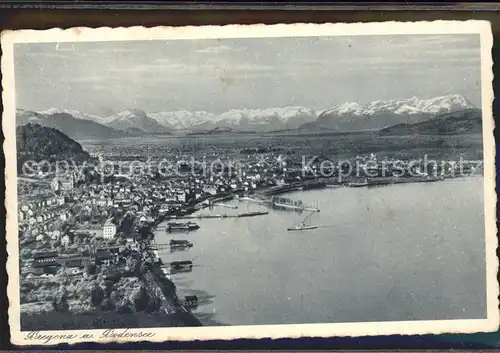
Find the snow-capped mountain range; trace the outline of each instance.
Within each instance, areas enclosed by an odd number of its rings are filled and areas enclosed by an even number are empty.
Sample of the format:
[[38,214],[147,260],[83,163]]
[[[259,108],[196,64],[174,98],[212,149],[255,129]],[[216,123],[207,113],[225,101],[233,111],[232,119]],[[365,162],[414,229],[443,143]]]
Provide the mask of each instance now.
[[98,122],[102,120],[102,117],[98,116],[99,115],[89,114],[83,113],[77,110],[59,110],[55,108],[51,108],[46,110],[37,112],[40,114],[47,116],[53,115],[59,113],[66,113],[71,115],[75,118],[80,119],[89,120],[93,121]]
[[419,99],[415,97],[402,100],[376,101],[366,104],[348,102],[322,111],[298,106],[279,107],[263,109],[235,109],[219,114],[203,111],[167,111],[148,113],[139,109],[128,109],[108,117],[102,117],[92,114],[88,114],[75,110],[63,110],[51,109],[39,112],[26,111],[18,110],[18,123],[26,122],[27,117],[39,119],[45,119],[60,115],[69,116],[78,120],[90,121],[116,131],[129,134],[147,134],[170,133],[183,130],[198,131],[207,131],[218,128],[223,128],[227,130],[261,132],[298,129],[303,130],[327,129],[340,131],[378,129],[401,123],[411,124],[430,119],[441,114],[473,108],[472,104],[463,96],[454,94],[428,99]]
[[154,133],[159,133],[166,132],[172,128],[167,127],[148,116],[146,112],[138,109],[129,109],[101,120],[101,123],[106,126],[123,131],[140,131]]
[[218,128],[228,128],[233,130],[250,131],[269,131],[299,128],[303,123],[314,121],[317,117],[317,113],[312,109],[301,107],[292,106],[288,107],[280,107],[264,109],[233,109],[218,115],[216,114],[204,111],[181,111],[152,113],[148,115],[165,126],[175,129],[193,129],[198,130]]
[[371,115],[382,112],[388,112],[400,115],[412,115],[426,113],[435,114],[471,108],[472,104],[464,97],[459,95],[446,95],[425,100],[421,100],[416,97],[402,100],[376,101],[363,105],[358,103],[348,102],[324,111],[321,115],[333,113],[340,115]]
[[317,120],[309,124],[305,124],[304,128],[313,128],[330,129],[343,131],[348,130],[359,130],[380,129],[397,124],[403,123],[410,124],[421,122],[432,118],[438,115],[473,108],[475,107],[464,97],[456,94],[443,96],[422,100],[415,97],[408,99],[400,100],[376,101],[366,104],[352,103],[348,102],[338,106],[333,107],[322,112],[318,116]]

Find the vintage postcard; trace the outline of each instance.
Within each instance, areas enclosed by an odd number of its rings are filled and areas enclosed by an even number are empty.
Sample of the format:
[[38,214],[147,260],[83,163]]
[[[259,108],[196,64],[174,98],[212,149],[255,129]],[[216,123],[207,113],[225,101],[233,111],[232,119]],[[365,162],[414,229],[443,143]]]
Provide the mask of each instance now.
[[52,345],[60,343],[189,340],[490,332],[499,328],[496,238],[494,149],[492,107],[492,35],[488,21],[431,22],[183,27],[25,30],[1,33],[5,138],[9,318],[13,343],[23,345]]

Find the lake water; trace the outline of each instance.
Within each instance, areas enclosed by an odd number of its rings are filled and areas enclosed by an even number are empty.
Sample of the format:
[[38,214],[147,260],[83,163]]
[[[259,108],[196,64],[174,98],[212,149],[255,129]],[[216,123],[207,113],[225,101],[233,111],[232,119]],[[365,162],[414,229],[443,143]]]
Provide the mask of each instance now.
[[[157,242],[166,242],[170,239],[188,239],[195,244],[189,251],[170,253],[169,249],[160,253],[164,262],[192,260],[195,265],[192,272],[173,275],[180,296],[194,294],[199,297],[200,305],[194,312],[205,325],[221,324],[240,325],[419,320],[482,318],[486,317],[483,190],[483,178],[477,177],[432,183],[404,184],[372,188],[353,188],[325,189],[293,193],[285,196],[313,205],[317,204],[321,211],[310,218],[310,224],[321,225],[317,230],[288,232],[287,228],[302,221],[308,214],[273,210],[268,215],[249,218],[194,220],[202,227],[193,233],[172,235],[157,231]],[[222,208],[198,211],[231,214],[267,209],[251,202],[233,201],[240,209]]]

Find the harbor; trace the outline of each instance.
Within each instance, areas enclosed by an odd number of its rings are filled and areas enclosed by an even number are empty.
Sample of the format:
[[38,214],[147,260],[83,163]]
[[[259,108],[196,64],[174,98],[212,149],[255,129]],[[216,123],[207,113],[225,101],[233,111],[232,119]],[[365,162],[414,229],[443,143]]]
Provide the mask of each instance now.
[[[274,209],[288,210],[297,211],[309,211],[320,212],[319,208],[314,206],[306,205],[300,200],[293,200],[289,198],[272,196],[273,197],[263,197],[260,195],[256,197],[247,196],[239,198],[238,200],[244,202],[250,202],[262,205]],[[292,192],[290,188],[287,192]],[[294,191],[300,190],[299,188]]]
[[[392,187],[354,188],[347,187],[294,192],[286,196],[292,199],[301,199],[304,204],[319,204],[321,211],[300,213],[269,209],[269,216],[243,218],[236,222],[206,218],[195,221],[200,227],[193,239],[194,246],[188,250],[171,253],[167,248],[158,252],[165,264],[177,261],[193,261],[192,271],[171,274],[180,298],[191,295],[198,296],[198,307],[191,312],[201,319],[204,325],[223,324],[315,323],[319,322],[368,320],[377,321],[404,314],[389,304],[377,311],[377,297],[362,296],[368,282],[373,290],[382,293],[390,303],[399,300],[415,307],[415,318],[432,317],[437,312],[452,318],[460,318],[463,314],[448,302],[447,297],[437,298],[422,279],[438,280],[439,274],[432,271],[438,265],[448,277],[444,289],[449,293],[473,294],[473,288],[481,284],[481,265],[471,267],[452,254],[468,251],[478,255],[482,248],[477,238],[465,238],[463,234],[473,234],[483,227],[481,220],[470,216],[481,202],[480,184],[482,179],[469,180],[463,179],[432,183],[399,184]],[[263,205],[244,199],[231,201],[241,210],[257,211],[263,209]],[[288,231],[288,229],[301,224],[310,213],[314,213],[305,224],[318,225],[316,229],[304,231]],[[169,243],[171,235],[163,231],[156,231],[156,242]],[[462,302],[473,312],[479,314],[482,309],[477,301]],[[268,291],[282,281],[287,284],[280,291]],[[404,274],[398,282],[388,277],[399,271]],[[451,206],[450,218],[443,219],[438,216]],[[392,260],[395,256],[403,268],[394,269]],[[419,249],[415,254],[400,251],[406,248]],[[415,206],[433,204],[432,210]],[[400,230],[396,224],[405,224],[406,232]],[[466,273],[469,279],[465,287],[462,281]],[[454,252],[448,247],[439,246],[448,241]],[[416,296],[406,296],[406,290],[411,290]],[[249,308],[245,312],[241,311],[242,302]],[[424,307],[419,304],[423,299],[428,304]],[[422,221],[440,219],[439,223]],[[214,208],[215,214],[224,208]]]
[[286,209],[302,211],[307,211],[320,212],[319,208],[307,205],[306,205],[300,200],[293,200],[288,198],[280,197],[273,196],[270,201],[271,207],[278,209]]
[[[182,283],[188,278],[198,282],[202,273],[209,277],[205,269],[208,263],[213,263],[214,259],[208,259],[206,254],[198,249],[206,249],[211,239],[216,243],[219,236],[230,233],[234,234],[261,224],[273,225],[270,230],[262,231],[255,234],[288,234],[289,242],[296,243],[295,237],[301,238],[306,235],[323,238],[327,233],[336,238],[346,224],[332,216],[331,201],[340,198],[340,204],[345,205],[345,193],[368,193],[377,192],[370,187],[401,183],[397,180],[387,179],[375,184],[366,179],[343,185],[329,184],[324,183],[319,187],[309,188],[307,192],[302,188],[295,189],[287,188],[287,196],[282,192],[271,196],[260,193],[235,197],[225,197],[223,201],[213,202],[212,198],[208,203],[208,207],[200,207],[193,213],[182,215],[165,215],[164,220],[154,227],[154,237],[145,250],[153,260],[149,265],[160,286],[166,280],[173,284],[175,291],[169,293],[174,302],[175,312],[196,313],[200,310],[204,312],[206,308],[198,306],[200,290],[187,287]],[[320,204],[329,207],[326,215],[320,216]],[[190,236],[191,233],[197,234],[196,241],[192,242],[181,236]],[[220,221],[224,219],[242,219],[242,223],[233,223]],[[203,284],[197,287],[209,295],[210,291],[206,291]],[[262,216],[272,215],[272,221],[267,221]],[[230,247],[232,242],[227,239],[223,241]],[[380,192],[393,189],[379,188]],[[419,179],[415,187],[424,179]],[[428,178],[427,182],[435,181]]]

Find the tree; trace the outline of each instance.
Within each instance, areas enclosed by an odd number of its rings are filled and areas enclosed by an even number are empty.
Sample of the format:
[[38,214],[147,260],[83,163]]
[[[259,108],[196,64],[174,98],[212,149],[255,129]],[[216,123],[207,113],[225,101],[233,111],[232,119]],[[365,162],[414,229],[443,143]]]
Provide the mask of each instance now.
[[105,296],[105,294],[102,288],[96,283],[95,283],[91,290],[91,302],[94,307],[96,307],[100,306]]
[[60,226],[60,229],[63,234],[67,231],[68,231],[70,226],[68,222],[67,221],[63,221]]
[[74,236],[73,240],[73,244],[77,245],[81,245],[82,241],[81,237],[78,233],[78,235]]
[[101,304],[101,309],[105,311],[109,311],[115,309],[115,308],[112,301],[110,299],[106,298],[106,300],[105,298]]
[[132,295],[132,300],[134,304],[136,310],[139,311],[145,310],[148,306],[150,300],[149,295],[146,289],[142,284],[138,289],[136,289]]
[[[144,265],[142,261],[136,259],[134,263],[134,269],[133,269],[136,274],[140,275],[143,270],[142,267]],[[142,273],[144,273],[143,271]],[[145,272],[145,269],[144,270]]]
[[119,313],[123,313],[130,314],[135,312],[134,307],[132,303],[130,303],[130,301],[126,299],[125,299],[121,301],[116,308],[116,311]]
[[151,295],[149,301],[148,306],[146,310],[149,312],[153,312],[158,310],[161,306],[161,301],[159,297],[155,295]]
[[69,311],[69,304],[67,299],[67,295],[66,291],[64,291],[59,293],[53,298],[52,303],[53,309],[58,312],[65,312]]
[[126,266],[132,271],[134,271],[136,268],[136,263],[137,263],[136,259],[132,256],[127,256],[126,259]]
[[112,291],[109,298],[111,302],[111,304],[115,307],[117,307],[120,301],[120,297],[116,290]]
[[104,293],[106,297],[110,297],[111,293],[113,292],[114,282],[110,280],[106,280],[105,282],[104,280]]
[[[66,268],[62,267],[62,266],[57,269],[56,276],[64,276],[65,270],[65,269]],[[69,284],[70,280],[70,278],[64,278],[64,282],[65,284]]]
[[150,226],[146,225],[144,226],[140,226],[138,230],[139,235],[141,239],[145,240],[150,238],[151,231]]
[[27,294],[34,290],[35,288],[35,286],[33,282],[29,282],[23,281],[21,283],[21,287],[20,289],[21,293]]
[[139,262],[140,266],[139,264],[139,272],[140,276],[144,276],[146,274],[147,270],[147,268],[144,262],[140,261],[142,262]]
[[54,296],[53,301],[52,299],[52,304],[53,310],[57,312],[58,311],[59,311],[57,296]]
[[53,245],[54,248],[57,247],[61,246],[61,241],[60,236],[58,239],[54,241],[52,245]]
[[23,248],[22,250],[21,248],[21,258],[24,259],[28,259],[32,257],[32,252],[31,250],[27,248]]
[[88,285],[87,282],[80,282],[80,283],[76,291],[77,291],[78,297],[81,300],[79,301],[85,302],[89,299],[91,292],[91,290]]
[[96,265],[93,263],[89,263],[85,266],[85,270],[88,275],[95,275],[96,273]]

